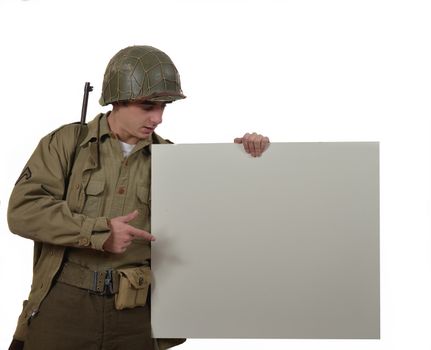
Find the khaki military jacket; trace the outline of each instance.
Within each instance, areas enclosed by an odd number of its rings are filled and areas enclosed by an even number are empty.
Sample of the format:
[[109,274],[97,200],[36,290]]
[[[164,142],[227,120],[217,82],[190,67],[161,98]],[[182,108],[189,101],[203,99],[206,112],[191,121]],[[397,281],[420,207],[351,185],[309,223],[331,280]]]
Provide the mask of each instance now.
[[[50,133],[42,139],[27,163],[13,190],[9,203],[8,212],[8,222],[10,230],[14,233],[34,241],[33,279],[29,298],[24,303],[22,312],[19,318],[14,338],[23,341],[25,340],[28,322],[38,311],[40,304],[46,296],[61,265],[67,247],[83,247],[101,250],[103,243],[110,233],[106,217],[88,217],[82,213],[85,201],[85,189],[89,181],[92,170],[96,169],[99,164],[98,144],[99,136],[99,123],[104,114],[100,114],[88,124],[88,129],[84,128],[85,138],[78,138],[80,128],[79,124],[72,124],[66,125]],[[171,143],[153,133],[153,143]],[[74,158],[75,145],[82,139],[78,147],[79,157]],[[68,178],[73,165],[72,175]]]

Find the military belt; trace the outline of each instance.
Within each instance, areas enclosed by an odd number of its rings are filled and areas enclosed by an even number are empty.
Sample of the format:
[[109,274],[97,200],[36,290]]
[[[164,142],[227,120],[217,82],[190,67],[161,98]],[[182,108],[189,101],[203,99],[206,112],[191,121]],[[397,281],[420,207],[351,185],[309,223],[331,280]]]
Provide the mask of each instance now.
[[65,262],[57,279],[57,281],[86,290],[92,293],[100,295],[112,295],[118,292],[119,278],[119,274],[114,270],[110,269],[103,271],[94,271],[74,263]]

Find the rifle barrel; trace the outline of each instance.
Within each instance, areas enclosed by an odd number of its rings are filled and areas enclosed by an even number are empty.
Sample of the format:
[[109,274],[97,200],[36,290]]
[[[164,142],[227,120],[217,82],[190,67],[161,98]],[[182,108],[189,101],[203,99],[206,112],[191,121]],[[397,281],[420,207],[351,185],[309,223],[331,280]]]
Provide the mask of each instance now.
[[93,89],[93,88],[90,84],[90,82],[86,82],[84,87],[84,91],[82,107],[81,116],[81,122],[80,120],[81,125],[85,124],[86,120],[87,109],[88,103],[89,91],[90,93]]

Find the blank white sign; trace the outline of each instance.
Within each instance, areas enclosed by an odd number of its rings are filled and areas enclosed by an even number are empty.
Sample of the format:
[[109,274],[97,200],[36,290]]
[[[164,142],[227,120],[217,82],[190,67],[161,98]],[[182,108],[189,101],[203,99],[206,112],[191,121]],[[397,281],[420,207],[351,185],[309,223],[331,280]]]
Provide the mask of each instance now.
[[154,337],[220,338],[380,338],[379,259],[379,145],[375,142],[334,142],[330,143],[272,143],[261,158],[253,158],[245,153],[240,144],[152,145],[152,233],[158,238],[152,245],[152,268],[154,275],[152,290],[152,324]]

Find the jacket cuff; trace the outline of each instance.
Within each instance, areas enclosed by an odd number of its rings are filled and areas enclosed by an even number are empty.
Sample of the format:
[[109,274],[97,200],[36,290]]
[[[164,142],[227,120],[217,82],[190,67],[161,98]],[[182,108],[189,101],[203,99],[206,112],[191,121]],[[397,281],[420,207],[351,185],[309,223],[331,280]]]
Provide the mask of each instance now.
[[103,246],[105,242],[109,237],[111,233],[110,232],[107,232],[103,233],[97,233],[92,235],[91,240],[91,248],[101,251],[104,251]]
[[90,247],[99,250],[103,250],[102,248],[103,244],[110,235],[110,229],[108,223],[108,219],[105,217],[99,217],[95,218],[87,217],[84,221],[80,231],[80,235],[78,239],[78,247]]

